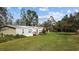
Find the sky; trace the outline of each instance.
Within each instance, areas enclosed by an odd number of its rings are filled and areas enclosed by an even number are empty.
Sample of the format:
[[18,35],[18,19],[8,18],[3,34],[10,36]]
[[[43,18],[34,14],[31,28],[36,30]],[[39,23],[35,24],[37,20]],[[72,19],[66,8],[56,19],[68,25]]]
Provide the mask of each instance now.
[[9,12],[13,15],[14,19],[13,21],[14,21],[20,18],[20,12],[22,8],[25,8],[27,12],[28,9],[35,11],[36,11],[36,12],[38,15],[39,19],[39,23],[43,23],[45,21],[51,16],[53,16],[56,21],[58,21],[62,19],[66,14],[68,15],[72,13],[73,15],[75,12],[79,12],[79,7],[7,7],[8,11]]

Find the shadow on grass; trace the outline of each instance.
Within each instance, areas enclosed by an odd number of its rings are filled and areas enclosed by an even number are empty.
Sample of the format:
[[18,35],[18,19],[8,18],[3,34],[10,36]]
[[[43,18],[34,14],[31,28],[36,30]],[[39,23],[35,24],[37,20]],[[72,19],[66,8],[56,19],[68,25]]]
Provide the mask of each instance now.
[[58,32],[60,33],[56,33],[59,35],[78,35],[74,32]]

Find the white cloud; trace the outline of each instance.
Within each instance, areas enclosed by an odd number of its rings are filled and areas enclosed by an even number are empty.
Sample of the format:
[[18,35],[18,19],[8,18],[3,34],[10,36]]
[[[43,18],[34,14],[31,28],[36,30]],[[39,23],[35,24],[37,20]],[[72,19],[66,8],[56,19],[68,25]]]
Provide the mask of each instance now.
[[53,16],[56,21],[63,19],[61,18],[66,14],[59,12],[49,12],[49,16]]
[[46,7],[43,7],[38,9],[41,11],[46,11],[50,10]]
[[43,15],[45,16],[39,16],[39,18],[48,18],[48,15]]
[[7,10],[11,9],[11,7],[7,7]]
[[46,21],[47,21],[48,17],[48,15],[43,15],[45,16],[39,16],[39,22],[42,23]]
[[19,10],[23,9],[21,8],[23,7],[18,7]]
[[49,12],[48,15],[43,16],[39,16],[39,18],[50,18],[48,17],[53,16],[56,21],[61,20],[65,14],[60,12]]
[[77,9],[75,9],[75,12],[79,12],[79,10]]
[[70,8],[67,12],[67,13],[71,13],[71,12]]

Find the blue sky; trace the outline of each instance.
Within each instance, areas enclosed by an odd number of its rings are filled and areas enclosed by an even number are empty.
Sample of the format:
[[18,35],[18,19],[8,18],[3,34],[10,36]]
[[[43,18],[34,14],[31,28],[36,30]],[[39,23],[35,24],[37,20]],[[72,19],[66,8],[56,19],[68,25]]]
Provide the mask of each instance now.
[[[36,11],[39,17],[39,22],[41,23],[47,20],[48,17],[49,19],[49,16],[53,16],[56,21],[61,20],[62,19],[64,15],[72,13],[73,15],[74,13],[79,11],[79,7],[24,7],[26,10],[27,12],[28,9]],[[22,7],[10,7],[12,8],[8,7],[8,12],[9,10],[10,14],[11,12],[14,17],[14,21],[19,18],[20,18],[20,11]]]

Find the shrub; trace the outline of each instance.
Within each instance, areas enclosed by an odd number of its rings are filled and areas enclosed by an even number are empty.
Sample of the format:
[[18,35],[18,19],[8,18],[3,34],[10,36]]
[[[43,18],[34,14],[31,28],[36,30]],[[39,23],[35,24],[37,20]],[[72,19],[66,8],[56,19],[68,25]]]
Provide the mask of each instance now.
[[22,35],[18,35],[18,34],[14,36],[15,35],[5,35],[1,33],[0,36],[0,43],[5,42],[16,39],[20,38],[24,38],[26,36]]
[[46,34],[46,29],[43,29],[42,33],[45,34]]
[[22,35],[16,34],[15,37],[16,38],[22,38],[26,36]]

